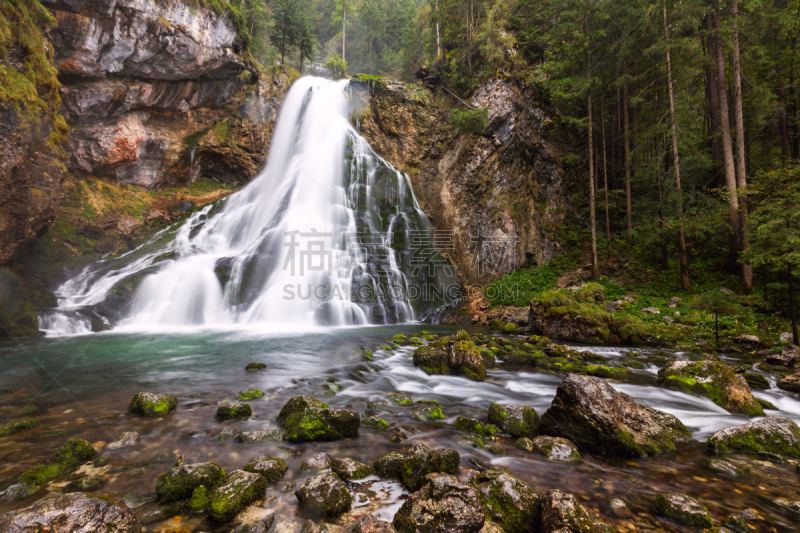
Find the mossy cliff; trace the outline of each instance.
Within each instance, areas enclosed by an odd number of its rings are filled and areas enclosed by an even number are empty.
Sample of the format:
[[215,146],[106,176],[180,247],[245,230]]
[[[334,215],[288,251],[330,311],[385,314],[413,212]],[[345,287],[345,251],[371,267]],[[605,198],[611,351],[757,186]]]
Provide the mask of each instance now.
[[420,204],[441,237],[436,244],[452,261],[465,284],[486,283],[526,265],[542,265],[559,250],[554,236],[567,200],[562,189],[561,149],[547,134],[553,121],[547,105],[536,92],[522,82],[505,79],[493,79],[478,88],[468,101],[481,115],[482,128],[467,127],[450,112],[452,102],[419,86],[383,79],[356,78],[350,83],[354,93],[364,104],[354,117],[360,124],[361,132],[376,152],[409,176]]

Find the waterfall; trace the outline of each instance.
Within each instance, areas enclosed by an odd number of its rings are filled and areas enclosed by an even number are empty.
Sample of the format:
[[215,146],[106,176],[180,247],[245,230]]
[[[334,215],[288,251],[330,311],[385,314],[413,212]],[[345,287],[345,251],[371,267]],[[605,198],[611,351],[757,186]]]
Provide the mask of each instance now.
[[449,301],[447,289],[456,283],[452,266],[433,248],[428,220],[416,201],[407,176],[376,155],[348,120],[351,102],[348,82],[304,76],[291,87],[276,123],[266,167],[248,186],[228,198],[194,212],[184,223],[159,233],[137,250],[92,264],[57,289],[58,308],[40,316],[47,334],[71,333],[87,329],[87,321],[110,323],[117,327],[137,329],[184,326],[275,325],[350,325],[411,322],[427,319]]

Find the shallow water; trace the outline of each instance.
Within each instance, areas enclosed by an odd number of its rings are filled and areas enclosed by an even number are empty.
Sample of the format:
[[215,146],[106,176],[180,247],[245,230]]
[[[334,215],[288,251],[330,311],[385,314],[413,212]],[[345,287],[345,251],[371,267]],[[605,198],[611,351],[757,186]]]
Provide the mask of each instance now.
[[[0,491],[11,485],[22,471],[45,460],[70,438],[84,438],[100,449],[123,431],[137,431],[142,439],[134,446],[102,453],[110,460],[106,466],[84,471],[103,478],[105,484],[98,492],[124,497],[150,531],[211,532],[231,530],[199,516],[158,514],[153,500],[156,477],[169,468],[177,453],[198,461],[216,461],[227,471],[240,468],[252,458],[265,454],[285,458],[290,469],[283,481],[304,481],[299,465],[304,456],[317,451],[370,463],[388,451],[405,451],[416,441],[461,452],[461,478],[466,481],[475,461],[503,465],[542,493],[554,487],[576,494],[587,508],[622,531],[684,531],[654,516],[653,497],[658,492],[685,492],[702,500],[719,524],[726,515],[751,507],[759,511],[777,531],[793,531],[799,518],[770,504],[769,498],[799,499],[800,487],[794,465],[769,463],[745,456],[728,456],[747,474],[733,481],[704,470],[705,439],[717,429],[746,422],[748,418],[728,413],[706,399],[658,388],[654,379],[658,366],[650,363],[624,381],[610,381],[614,387],[642,402],[680,417],[698,441],[681,447],[678,453],[654,458],[627,460],[594,457],[582,451],[582,462],[572,465],[552,464],[535,454],[516,449],[511,439],[498,439],[509,455],[496,456],[475,447],[451,426],[459,414],[483,419],[491,401],[532,405],[540,414],[547,409],[563,376],[512,367],[492,368],[485,383],[474,383],[458,377],[430,376],[412,366],[411,347],[389,352],[378,349],[390,335],[428,330],[443,334],[452,331],[443,327],[396,326],[302,330],[268,333],[240,330],[149,333],[108,333],[74,337],[29,339],[20,344],[0,343],[0,387],[21,386],[21,390],[0,396],[0,423],[6,423],[28,405],[35,405],[42,426],[0,440]],[[391,427],[385,431],[363,428],[359,438],[329,443],[290,444],[285,442],[249,445],[215,439],[224,426],[244,431],[278,427],[274,419],[286,400],[299,394],[311,394],[331,405],[385,418]],[[406,494],[398,484],[371,479],[350,486],[360,503],[350,513],[334,522],[342,524],[368,512],[390,521]],[[138,391],[169,392],[179,396],[178,409],[164,419],[145,419],[126,412],[131,398]],[[276,513],[278,531],[296,531],[304,519],[297,511],[294,487],[282,493],[280,483],[271,485],[265,506]],[[246,421],[219,421],[215,416],[217,402],[251,386],[265,391],[265,396],[251,402],[254,416]],[[412,414],[419,406],[400,407],[387,402],[388,393],[406,391],[415,400],[438,400],[448,418],[442,422],[418,422]],[[755,393],[780,407],[781,413],[800,422],[800,401],[783,391],[775,389]],[[49,484],[46,491],[22,502],[0,501],[0,512],[28,505],[37,499],[60,494],[66,483],[81,476],[77,473]],[[629,515],[620,517],[610,511],[609,501],[617,497],[628,503]],[[627,355],[627,349],[582,347],[611,358]],[[243,367],[251,361],[268,363],[267,371],[247,373]],[[374,362],[363,362],[362,349],[374,351]]]

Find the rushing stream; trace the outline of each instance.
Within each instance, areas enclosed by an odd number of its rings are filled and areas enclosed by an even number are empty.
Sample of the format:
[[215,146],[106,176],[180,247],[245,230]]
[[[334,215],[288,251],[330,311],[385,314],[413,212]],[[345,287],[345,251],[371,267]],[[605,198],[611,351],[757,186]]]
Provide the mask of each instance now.
[[[106,466],[84,470],[105,480],[100,492],[123,497],[136,511],[148,531],[205,532],[229,530],[206,519],[157,506],[153,500],[156,476],[170,468],[177,453],[199,461],[216,461],[227,471],[242,467],[249,459],[262,455],[285,457],[290,469],[283,481],[302,481],[309,475],[300,471],[301,458],[317,450],[370,463],[389,451],[405,451],[415,442],[456,449],[462,454],[461,473],[465,480],[475,461],[503,465],[542,492],[556,487],[576,494],[587,507],[622,531],[684,531],[680,527],[655,517],[652,497],[659,492],[685,492],[702,499],[718,520],[747,507],[758,509],[778,531],[792,531],[797,518],[771,505],[765,497],[797,499],[800,486],[794,465],[727,458],[747,467],[746,474],[735,479],[725,479],[702,468],[702,460],[710,456],[702,443],[714,430],[748,421],[745,417],[728,413],[706,399],[661,388],[655,384],[655,367],[647,364],[624,381],[609,381],[640,402],[677,415],[692,431],[698,442],[681,446],[676,454],[627,461],[584,454],[579,464],[551,464],[538,455],[516,449],[511,439],[499,439],[508,456],[493,456],[484,448],[474,448],[466,436],[451,427],[458,414],[484,419],[491,401],[534,406],[540,414],[548,407],[563,376],[506,366],[489,370],[487,381],[478,384],[459,377],[430,376],[413,366],[410,348],[379,350],[391,334],[420,332],[421,326],[380,326],[363,328],[325,328],[269,334],[241,328],[174,334],[115,333],[35,340],[0,347],[0,386],[24,386],[22,390],[0,396],[2,419],[9,419],[30,403],[38,408],[35,415],[43,422],[38,428],[0,439],[0,490],[10,486],[23,469],[42,462],[69,438],[86,438],[100,449],[123,431],[136,430],[142,437],[137,445],[103,453],[110,460]],[[292,444],[284,442],[253,444],[217,441],[217,436],[224,427],[245,431],[278,427],[275,418],[285,401],[299,394],[312,394],[332,406],[380,416],[391,424],[388,430],[362,428],[359,438],[327,443]],[[352,493],[365,494],[349,516],[371,513],[389,521],[406,495],[399,484],[371,479],[350,485]],[[126,412],[132,395],[140,390],[175,393],[179,401],[178,410],[164,419],[146,419]],[[297,531],[304,518],[298,514],[293,488],[271,483],[267,505],[277,515],[278,531]],[[251,402],[255,416],[248,420],[223,422],[215,417],[217,402],[251,386],[264,390],[266,396]],[[447,420],[423,423],[414,418],[415,406],[397,406],[388,401],[388,394],[404,390],[416,400],[438,400]],[[800,402],[783,391],[772,389],[755,394],[776,404],[784,415],[800,421]],[[608,504],[614,497],[626,501],[632,514],[621,518],[612,513]],[[75,474],[52,484],[37,498],[59,494]],[[589,348],[612,359],[628,351],[617,348]],[[269,369],[257,374],[243,369],[251,361],[268,363]],[[0,501],[0,511],[20,506],[20,502]],[[363,361],[362,349],[374,350],[374,362]],[[452,331],[440,326],[427,328],[442,335]]]

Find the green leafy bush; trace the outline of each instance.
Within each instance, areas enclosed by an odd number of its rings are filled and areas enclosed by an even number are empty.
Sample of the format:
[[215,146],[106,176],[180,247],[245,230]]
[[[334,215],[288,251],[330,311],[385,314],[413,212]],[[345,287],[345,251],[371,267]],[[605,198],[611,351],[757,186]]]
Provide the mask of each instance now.
[[484,297],[494,305],[508,305],[527,306],[532,298],[539,293],[554,288],[559,277],[565,272],[575,266],[578,254],[568,254],[555,257],[543,266],[530,269],[517,271],[487,285],[483,290]]
[[452,111],[448,120],[449,124],[456,128],[459,132],[480,135],[485,131],[488,121],[488,109],[485,108],[477,109],[457,108]]
[[347,64],[346,60],[334,53],[326,62],[324,66],[331,72],[331,76],[336,79],[344,78],[347,74]]

